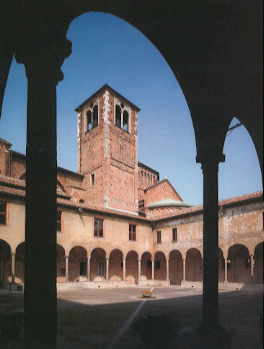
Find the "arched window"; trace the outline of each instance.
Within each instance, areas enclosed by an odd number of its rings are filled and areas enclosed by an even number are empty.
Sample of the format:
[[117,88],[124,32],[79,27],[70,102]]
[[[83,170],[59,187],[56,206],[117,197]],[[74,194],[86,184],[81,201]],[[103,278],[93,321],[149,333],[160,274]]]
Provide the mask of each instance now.
[[98,107],[96,104],[93,109],[93,127],[99,126],[98,125]]
[[87,120],[87,124],[86,131],[90,131],[92,128],[92,115],[91,110],[88,110],[87,115],[86,113]]
[[115,109],[115,125],[120,128],[122,128],[124,131],[129,132],[129,114],[125,107],[123,103],[119,104],[121,105],[116,104]]
[[121,128],[121,109],[119,105],[116,105],[115,112],[116,110],[115,125]]
[[127,133],[128,131],[128,118],[129,120],[128,112],[125,110],[123,113],[123,128]]
[[91,129],[97,126],[98,126],[98,105],[92,103],[91,102],[90,107],[86,114],[85,132],[87,132],[91,131]]

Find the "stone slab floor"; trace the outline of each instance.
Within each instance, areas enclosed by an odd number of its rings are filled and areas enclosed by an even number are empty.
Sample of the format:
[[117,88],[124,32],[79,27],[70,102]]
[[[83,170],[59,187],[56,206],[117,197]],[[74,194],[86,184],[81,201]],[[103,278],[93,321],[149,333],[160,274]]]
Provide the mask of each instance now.
[[[200,325],[202,317],[202,290],[185,289],[175,286],[169,286],[162,288],[153,288],[153,298],[144,301],[141,297],[141,288],[87,289],[60,291],[58,295],[58,326],[57,347],[62,349],[75,348],[138,348],[149,348],[142,341],[140,337],[133,327],[134,323],[140,319],[149,316],[164,316],[179,325],[179,329],[182,333],[196,328]],[[220,322],[223,327],[235,333],[232,340],[232,348],[262,348],[262,328],[261,319],[263,319],[263,294],[255,291],[251,292],[240,290],[219,292]],[[14,310],[23,310],[23,293],[0,290],[0,312],[5,313]],[[23,329],[19,328],[13,338],[6,338],[4,330],[0,328],[0,348],[25,348],[22,341]],[[164,344],[163,348],[172,347]]]

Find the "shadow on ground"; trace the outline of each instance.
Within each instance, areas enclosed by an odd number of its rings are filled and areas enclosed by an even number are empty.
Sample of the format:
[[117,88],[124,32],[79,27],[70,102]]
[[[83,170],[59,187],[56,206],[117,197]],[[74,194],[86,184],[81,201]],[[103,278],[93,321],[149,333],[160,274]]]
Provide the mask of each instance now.
[[[131,289],[91,290],[79,290],[63,291],[58,294],[58,324],[57,347],[65,349],[72,348],[115,348],[119,349],[159,347],[169,348],[173,342],[173,348],[177,347],[175,340],[166,343],[145,344],[139,332],[135,327],[134,323],[140,323],[141,319],[163,318],[165,322],[174,325],[175,336],[178,330],[183,335],[199,327],[202,319],[202,296],[201,291],[193,290],[185,290],[173,287],[156,288],[153,293],[157,298],[145,301],[142,307],[132,323],[119,337],[120,330],[139,306],[143,300],[138,298],[140,290],[136,288]],[[237,334],[232,338],[232,348],[262,348],[262,341],[260,336],[262,332],[261,321],[263,314],[262,310],[263,298],[261,293],[237,291],[223,292],[219,294],[220,323],[226,329]],[[23,309],[23,294],[3,292],[0,296],[1,302],[1,314]],[[6,333],[2,320],[0,345],[4,348],[24,348],[21,336],[21,328],[15,331]],[[155,332],[159,331],[161,339],[164,333],[162,326],[155,328]],[[113,344],[113,338],[117,339]],[[183,344],[178,348],[184,348]]]

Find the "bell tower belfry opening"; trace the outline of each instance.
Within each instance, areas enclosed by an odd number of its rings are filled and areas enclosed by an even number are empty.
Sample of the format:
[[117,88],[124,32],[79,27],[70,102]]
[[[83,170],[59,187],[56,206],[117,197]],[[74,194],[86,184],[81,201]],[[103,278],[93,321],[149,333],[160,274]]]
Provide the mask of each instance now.
[[84,198],[92,205],[136,213],[138,209],[138,162],[137,158],[138,142],[138,118],[137,113],[141,110],[106,84],[95,93],[75,109],[78,113],[78,173],[84,175],[84,187],[86,191]]

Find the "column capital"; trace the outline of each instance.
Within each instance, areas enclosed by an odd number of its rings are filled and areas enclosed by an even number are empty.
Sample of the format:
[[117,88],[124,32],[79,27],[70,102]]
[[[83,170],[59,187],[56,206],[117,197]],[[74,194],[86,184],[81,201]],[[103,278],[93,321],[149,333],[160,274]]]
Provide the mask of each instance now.
[[31,28],[29,24],[21,44],[17,49],[15,53],[16,62],[25,64],[27,78],[31,77],[31,78],[47,80],[56,85],[59,81],[63,80],[63,74],[60,68],[65,60],[71,53],[71,42],[66,37],[66,31],[58,31],[58,27],[55,23],[45,22]]

